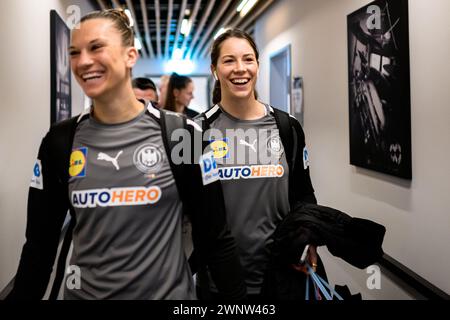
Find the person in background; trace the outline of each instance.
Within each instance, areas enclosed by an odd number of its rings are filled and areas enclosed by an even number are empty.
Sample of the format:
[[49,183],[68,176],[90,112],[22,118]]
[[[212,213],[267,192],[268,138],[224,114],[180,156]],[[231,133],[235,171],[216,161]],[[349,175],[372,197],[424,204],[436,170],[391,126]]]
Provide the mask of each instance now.
[[165,105],[164,109],[171,111],[179,113],[184,114],[189,118],[193,118],[199,114],[199,113],[195,111],[188,108],[191,101],[194,97],[193,93],[194,89],[194,85],[192,79],[186,76],[178,75],[177,73],[173,73],[170,78],[168,85],[167,94]]
[[165,75],[161,76],[159,84],[159,98],[158,105],[160,108],[164,108],[166,103],[167,92],[168,84],[170,79],[170,75]]
[[132,80],[132,87],[134,92],[137,99],[141,99],[152,102],[153,105],[156,106],[158,102],[158,96],[156,87],[153,81],[150,79],[142,77],[139,77]]

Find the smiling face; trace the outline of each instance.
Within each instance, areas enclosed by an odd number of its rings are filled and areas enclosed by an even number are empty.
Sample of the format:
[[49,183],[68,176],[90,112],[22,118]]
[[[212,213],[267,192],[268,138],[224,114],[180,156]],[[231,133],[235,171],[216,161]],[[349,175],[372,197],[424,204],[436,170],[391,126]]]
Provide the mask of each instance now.
[[138,54],[134,47],[127,47],[123,45],[122,39],[121,35],[111,20],[102,18],[88,20],[81,23],[80,28],[73,31],[71,47],[70,46],[71,63],[71,67],[75,77],[86,95],[93,99],[107,97],[120,91],[121,87],[126,85],[130,80],[130,70],[136,62]]
[[222,99],[250,99],[254,98],[254,94],[259,67],[255,51],[246,39],[232,37],[227,39],[221,44],[220,53],[215,65],[212,66],[212,71],[216,73],[220,84]]

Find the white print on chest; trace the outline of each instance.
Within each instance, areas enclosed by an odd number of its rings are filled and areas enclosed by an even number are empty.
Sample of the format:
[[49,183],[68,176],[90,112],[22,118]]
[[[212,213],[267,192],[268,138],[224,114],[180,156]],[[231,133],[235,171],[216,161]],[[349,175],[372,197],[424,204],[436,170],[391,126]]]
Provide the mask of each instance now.
[[118,162],[119,155],[120,156],[123,152],[123,150],[122,150],[118,152],[118,154],[114,158],[105,153],[102,153],[102,152],[98,154],[97,160],[103,160],[109,162],[111,162],[118,172],[120,169]]
[[251,144],[246,141],[242,139],[240,139],[240,144],[248,147],[251,149],[255,152],[258,152],[256,151],[256,147],[255,145],[257,141],[256,139],[252,144]]

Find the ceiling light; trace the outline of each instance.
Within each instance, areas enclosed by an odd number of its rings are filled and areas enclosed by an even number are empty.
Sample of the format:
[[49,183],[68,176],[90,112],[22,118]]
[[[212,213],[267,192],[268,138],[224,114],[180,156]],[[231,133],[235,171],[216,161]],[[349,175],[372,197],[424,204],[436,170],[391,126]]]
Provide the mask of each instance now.
[[183,50],[179,48],[175,48],[173,52],[172,59],[177,60],[181,60],[183,56],[184,52]]
[[241,12],[241,11],[246,4],[249,0],[242,0],[238,6],[237,8],[237,12]]
[[192,74],[195,68],[195,65],[193,61],[189,60],[177,60],[173,59],[175,60],[169,60],[165,65],[165,73],[169,73],[175,72],[182,75],[187,75]]
[[185,11],[185,15],[188,16],[189,16],[191,12],[190,9],[186,9]]
[[185,35],[186,37],[189,33],[191,28],[192,23],[186,19],[183,19],[182,22],[181,27],[181,31],[180,29],[181,34]]
[[242,10],[240,12],[240,16],[243,17],[250,11],[257,2],[259,0],[248,0],[243,6]]

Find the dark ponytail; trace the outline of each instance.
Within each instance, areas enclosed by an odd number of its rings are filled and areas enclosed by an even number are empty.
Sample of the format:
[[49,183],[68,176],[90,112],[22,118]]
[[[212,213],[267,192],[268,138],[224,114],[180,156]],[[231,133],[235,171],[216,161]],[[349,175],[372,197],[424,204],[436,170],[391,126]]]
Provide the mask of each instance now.
[[221,91],[220,82],[217,80],[215,80],[212,96],[212,101],[213,105],[218,104],[221,100]]
[[168,85],[168,87],[166,95],[166,100],[165,104],[164,109],[171,111],[176,112],[176,99],[174,94],[174,90],[176,89],[180,90],[185,89],[188,85],[188,84],[192,82],[192,79],[186,76],[180,75],[176,73],[172,73],[169,80]]

